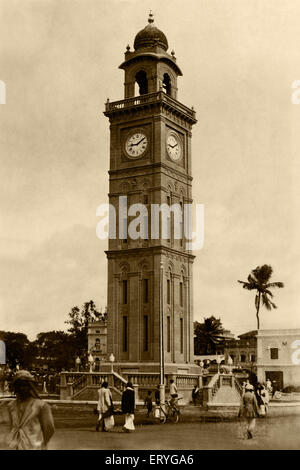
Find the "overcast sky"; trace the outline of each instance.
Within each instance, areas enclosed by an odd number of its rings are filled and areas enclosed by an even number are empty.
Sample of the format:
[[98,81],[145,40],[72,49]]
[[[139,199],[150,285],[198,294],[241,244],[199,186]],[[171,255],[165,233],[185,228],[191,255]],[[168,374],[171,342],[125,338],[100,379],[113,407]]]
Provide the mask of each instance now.
[[123,60],[127,44],[133,45],[135,34],[146,26],[149,10],[154,10],[155,25],[167,35],[170,51],[174,49],[183,76],[178,79],[178,100],[196,110],[198,122],[193,128],[192,150],[194,202],[205,204],[205,243],[194,262],[194,319],[200,321],[211,314],[221,318],[224,326],[237,334],[256,328],[254,293],[243,290],[236,280],[245,278],[256,265],[271,264],[274,269],[273,280],[285,282],[285,288],[275,292],[276,311],[261,311],[261,328],[286,328],[299,327],[300,284],[299,280],[300,200],[299,193],[300,105],[291,104],[292,82],[300,78],[300,0],[67,0],[0,0],[0,79],[7,83],[6,105],[0,105],[0,143],[1,173],[0,196],[0,330],[25,332],[32,340],[41,331],[65,328],[64,321],[72,307],[93,298],[99,308],[106,306],[106,243],[96,239],[96,209],[99,204],[108,201],[109,123],[102,113],[107,96],[112,102],[123,98],[123,72],[117,68]]

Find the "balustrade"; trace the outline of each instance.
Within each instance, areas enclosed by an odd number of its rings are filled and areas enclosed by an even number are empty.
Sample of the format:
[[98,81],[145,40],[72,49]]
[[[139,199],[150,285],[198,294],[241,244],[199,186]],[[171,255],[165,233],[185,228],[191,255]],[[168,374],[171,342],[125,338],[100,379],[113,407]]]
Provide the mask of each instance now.
[[154,103],[160,101],[165,103],[171,107],[176,108],[176,110],[181,112],[186,115],[195,120],[195,111],[189,108],[168,95],[162,91],[160,91],[153,93],[149,94],[112,102],[107,101],[105,105],[105,112],[111,112],[121,110],[127,108]]

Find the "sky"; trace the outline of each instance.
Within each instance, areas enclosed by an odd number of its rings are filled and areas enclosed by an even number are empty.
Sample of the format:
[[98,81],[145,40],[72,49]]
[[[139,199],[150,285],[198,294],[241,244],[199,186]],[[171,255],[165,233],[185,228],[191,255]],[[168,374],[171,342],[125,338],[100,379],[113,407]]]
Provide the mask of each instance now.
[[243,290],[236,280],[244,280],[257,265],[269,264],[274,268],[273,281],[284,281],[285,287],[274,292],[277,310],[261,310],[261,328],[300,328],[299,309],[300,304],[299,255],[300,223],[299,153],[300,145],[300,105],[291,103],[292,83],[300,78],[300,0],[0,0],[0,79],[6,83],[6,105],[0,105],[0,280],[0,330],[23,332],[32,340],[41,331],[66,329],[65,320],[72,307],[93,299],[99,309],[106,306],[106,242],[96,238],[96,210],[99,204],[108,202],[109,122],[103,114],[105,102],[123,99],[123,71],[119,69],[128,43],[132,49],[135,35],[146,26],[149,10],[153,11],[155,23],[168,37],[169,51],[174,50],[183,75],[178,81],[178,101],[196,109],[198,123],[192,128],[193,202],[205,205],[205,239],[203,248],[194,253],[194,319],[200,321],[211,315],[221,318],[224,327],[237,334],[256,328],[254,293]]

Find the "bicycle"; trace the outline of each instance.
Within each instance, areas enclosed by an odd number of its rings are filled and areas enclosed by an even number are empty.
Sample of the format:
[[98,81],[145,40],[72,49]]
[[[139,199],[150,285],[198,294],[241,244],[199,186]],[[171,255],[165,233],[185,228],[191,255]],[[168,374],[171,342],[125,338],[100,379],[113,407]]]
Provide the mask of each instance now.
[[165,410],[160,403],[159,408],[159,416],[158,418],[160,423],[164,424],[167,420],[169,420],[174,423],[177,423],[179,419],[180,414],[180,410],[175,406],[179,403],[177,402],[183,397],[179,397],[174,400],[174,403],[171,404],[170,400],[166,400],[165,403]]

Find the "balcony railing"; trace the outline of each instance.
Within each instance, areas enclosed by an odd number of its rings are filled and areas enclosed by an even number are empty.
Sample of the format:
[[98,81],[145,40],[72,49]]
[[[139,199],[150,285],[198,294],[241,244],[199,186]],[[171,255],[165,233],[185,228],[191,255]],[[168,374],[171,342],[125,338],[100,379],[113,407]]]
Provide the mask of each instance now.
[[196,121],[195,115],[195,111],[187,107],[178,101],[168,95],[162,91],[152,93],[122,100],[113,102],[109,102],[109,99],[105,104],[105,113],[109,113],[143,105],[152,104],[156,102],[162,102],[179,111],[187,116],[194,121]]

